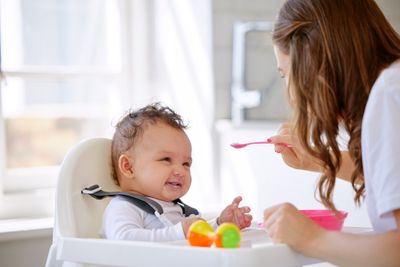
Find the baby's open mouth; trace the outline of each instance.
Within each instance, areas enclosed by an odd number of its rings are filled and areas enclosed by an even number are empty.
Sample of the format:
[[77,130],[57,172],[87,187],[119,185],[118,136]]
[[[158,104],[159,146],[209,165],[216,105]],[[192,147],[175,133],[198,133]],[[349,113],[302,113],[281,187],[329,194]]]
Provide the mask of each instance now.
[[167,186],[171,186],[177,188],[178,188],[182,187],[182,183],[178,182],[171,181],[167,181],[166,184]]

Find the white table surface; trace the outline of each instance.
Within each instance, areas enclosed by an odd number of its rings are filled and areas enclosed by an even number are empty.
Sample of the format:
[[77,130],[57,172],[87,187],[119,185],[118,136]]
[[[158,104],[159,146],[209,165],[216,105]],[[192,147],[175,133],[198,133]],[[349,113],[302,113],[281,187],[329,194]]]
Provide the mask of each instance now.
[[[261,229],[252,228],[242,231],[242,238],[241,247],[233,249],[193,247],[188,245],[186,240],[166,243],[143,242],[131,241],[116,241],[100,239],[64,238],[60,239],[57,246],[59,247],[57,255],[58,259],[95,264],[101,264],[109,266],[134,266],[147,267],[164,266],[185,267],[183,266],[198,267],[226,266],[235,267],[243,266],[250,267],[290,267],[301,266],[323,262],[319,260],[303,256],[297,253],[284,244],[273,244],[268,238],[267,234]],[[363,233],[369,231],[368,228],[343,228],[345,232]]]

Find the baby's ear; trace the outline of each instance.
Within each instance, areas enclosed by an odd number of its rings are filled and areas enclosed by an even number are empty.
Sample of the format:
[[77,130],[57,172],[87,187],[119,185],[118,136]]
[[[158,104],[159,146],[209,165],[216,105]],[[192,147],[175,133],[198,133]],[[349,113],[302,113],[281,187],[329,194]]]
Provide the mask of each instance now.
[[118,162],[118,166],[120,173],[124,176],[128,178],[134,178],[134,173],[133,166],[131,158],[127,155],[126,154],[122,154],[119,158]]

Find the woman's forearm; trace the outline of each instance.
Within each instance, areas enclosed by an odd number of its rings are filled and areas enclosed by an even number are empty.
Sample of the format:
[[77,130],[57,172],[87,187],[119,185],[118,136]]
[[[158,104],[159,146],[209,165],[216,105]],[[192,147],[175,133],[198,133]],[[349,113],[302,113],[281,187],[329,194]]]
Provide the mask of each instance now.
[[[308,250],[305,254],[312,257],[318,257],[339,266],[361,266],[365,267],[388,266],[399,266],[400,260],[400,230],[396,229],[385,233],[377,234],[353,234],[327,231],[319,238],[312,243],[313,245],[306,250]],[[396,211],[398,217],[400,217],[400,210]]]

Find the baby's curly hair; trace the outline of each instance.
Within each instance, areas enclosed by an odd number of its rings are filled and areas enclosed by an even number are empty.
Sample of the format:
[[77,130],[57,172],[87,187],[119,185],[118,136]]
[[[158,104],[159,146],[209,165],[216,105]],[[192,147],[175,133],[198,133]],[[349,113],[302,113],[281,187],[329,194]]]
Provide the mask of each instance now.
[[184,123],[184,122],[180,115],[167,106],[164,106],[158,102],[155,102],[144,107],[138,110],[129,110],[116,125],[112,141],[112,148],[111,152],[112,156],[112,175],[115,183],[119,185],[118,161],[120,156],[134,146],[139,137],[143,134],[146,125],[162,122],[174,128],[183,130],[187,129],[188,125]]

